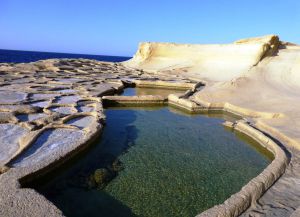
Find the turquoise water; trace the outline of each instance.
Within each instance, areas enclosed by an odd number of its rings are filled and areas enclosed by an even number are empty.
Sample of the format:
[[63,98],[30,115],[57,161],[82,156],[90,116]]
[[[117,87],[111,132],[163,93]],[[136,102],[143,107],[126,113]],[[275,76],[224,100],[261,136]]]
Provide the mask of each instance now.
[[[231,195],[236,192],[252,178],[259,174],[272,160],[272,155],[249,139],[224,128],[221,123],[225,121],[218,116],[212,117],[201,115],[188,115],[163,107],[149,109],[144,108],[106,109],[107,123],[102,136],[89,150],[69,163],[59,170],[25,187],[32,187],[44,195],[64,212],[65,216],[82,216],[125,217],[133,216],[154,217],[186,217],[193,216],[217,204],[221,203]],[[103,171],[107,172],[105,181],[101,183],[95,183],[95,171]]]

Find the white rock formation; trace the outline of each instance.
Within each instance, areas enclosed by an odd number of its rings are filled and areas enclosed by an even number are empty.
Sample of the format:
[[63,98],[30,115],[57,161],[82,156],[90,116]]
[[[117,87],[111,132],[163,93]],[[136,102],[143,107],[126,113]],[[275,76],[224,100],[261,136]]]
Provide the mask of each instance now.
[[125,65],[130,67],[153,71],[178,70],[184,71],[207,80],[224,81],[237,77],[251,69],[254,66],[269,52],[275,49],[279,45],[279,40],[277,36],[271,35],[259,38],[240,40],[232,44],[216,45],[181,44],[167,43],[141,43],[137,52],[132,59],[124,63]]
[[[199,104],[214,108],[232,108],[239,113],[248,116],[248,120],[259,129],[269,134],[282,143],[290,156],[290,163],[285,173],[264,195],[257,204],[253,204],[242,216],[289,216],[294,212],[293,216],[297,216],[300,212],[300,196],[300,80],[300,46],[290,43],[281,42],[277,36],[271,35],[262,37],[238,40],[232,44],[218,45],[196,45],[160,43],[141,43],[139,49],[133,59],[123,63],[127,66],[140,69],[153,71],[160,74],[178,74],[199,79],[206,82],[206,87],[189,98]],[[215,209],[217,216],[232,216],[228,213],[224,214],[229,210],[224,209],[224,213]],[[202,215],[212,217],[213,209]]]

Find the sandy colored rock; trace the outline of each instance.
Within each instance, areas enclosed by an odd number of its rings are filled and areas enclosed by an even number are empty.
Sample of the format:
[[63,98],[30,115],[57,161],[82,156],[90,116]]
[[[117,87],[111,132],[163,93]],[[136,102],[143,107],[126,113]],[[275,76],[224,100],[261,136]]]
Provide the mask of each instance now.
[[132,59],[124,63],[125,66],[146,70],[157,71],[165,71],[169,70],[181,73],[186,73],[205,80],[209,80],[226,81],[240,76],[248,71],[260,61],[269,50],[271,46],[279,44],[278,37],[272,35],[256,39],[246,40],[232,44],[218,44],[212,45],[161,43],[150,43],[148,42],[140,44],[137,52]]
[[[136,55],[130,60],[123,63],[110,63],[81,59],[53,59],[24,64],[0,64],[1,76],[0,99],[0,138],[3,142],[0,146],[1,171],[0,180],[0,216],[7,216],[40,216],[60,216],[64,215],[53,204],[33,190],[21,188],[22,182],[29,181],[36,176],[60,165],[67,156],[75,155],[89,145],[100,133],[105,119],[102,102],[125,103],[167,103],[191,111],[213,110],[229,112],[244,117],[243,121],[225,125],[252,136],[274,153],[275,159],[266,169],[223,203],[215,206],[198,216],[208,216],[298,216],[300,204],[300,99],[300,46],[291,43],[281,42],[276,35],[239,40],[231,44],[219,45],[200,45],[161,43],[141,43]],[[170,94],[167,99],[161,96],[138,96],[128,97],[112,96],[128,86],[137,86],[175,88],[187,90],[184,94]],[[18,137],[13,137],[8,133],[9,129],[15,130]]]
[[[206,85],[203,89],[190,96],[189,100],[195,103],[195,105],[187,101],[181,103],[182,99],[171,96],[170,100],[175,104],[180,104],[187,108],[196,108],[200,106],[210,109],[225,110],[247,117],[250,122],[263,131],[268,133],[281,142],[290,157],[291,161],[284,174],[263,196],[257,203],[253,203],[242,216],[290,216],[300,205],[300,194],[299,160],[300,136],[300,97],[300,46],[290,43],[280,42],[278,36],[270,35],[268,36],[238,40],[232,44],[222,45],[181,45],[165,43],[142,43],[133,59],[126,62],[125,65],[142,70],[152,70],[158,73],[183,75],[204,81]],[[237,207],[232,210],[228,208],[223,214],[214,207],[208,216],[237,216],[245,207]],[[224,208],[231,205],[227,204]]]

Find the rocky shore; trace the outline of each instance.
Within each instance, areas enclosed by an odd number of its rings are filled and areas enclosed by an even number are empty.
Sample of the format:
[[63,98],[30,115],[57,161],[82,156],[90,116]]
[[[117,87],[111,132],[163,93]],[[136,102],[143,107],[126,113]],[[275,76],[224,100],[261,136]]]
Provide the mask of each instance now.
[[[216,206],[198,215],[206,216],[298,216],[300,203],[300,173],[299,131],[300,83],[300,46],[281,42],[277,36],[270,36],[243,40],[227,45],[183,45],[155,43],[142,43],[134,58],[124,63],[113,63],[82,59],[53,59],[21,64],[0,63],[0,210],[0,216],[60,216],[64,214],[44,197],[32,189],[21,187],[41,175],[53,169],[88,146],[102,131],[105,121],[103,107],[110,105],[138,104],[145,105],[169,104],[191,112],[223,111],[242,116],[243,120],[233,123],[227,122],[226,126],[249,135],[271,151],[275,157],[272,163],[260,174],[222,204]],[[172,94],[167,97],[159,96],[117,96],[125,87],[141,87],[164,88],[187,90],[184,94]]]

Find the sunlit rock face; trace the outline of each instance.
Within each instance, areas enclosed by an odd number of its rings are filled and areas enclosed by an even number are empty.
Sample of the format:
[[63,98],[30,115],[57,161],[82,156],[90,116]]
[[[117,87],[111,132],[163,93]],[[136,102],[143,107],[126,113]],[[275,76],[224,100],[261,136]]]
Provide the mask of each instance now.
[[[194,94],[191,98],[193,102],[212,108],[231,108],[247,116],[256,117],[253,121],[257,126],[273,135],[283,143],[287,143],[286,147],[291,154],[291,164],[285,173],[263,196],[257,205],[248,209],[244,216],[260,215],[262,213],[267,216],[289,216],[300,204],[294,204],[294,198],[300,198],[299,184],[294,184],[299,182],[300,178],[299,174],[300,168],[299,164],[300,158],[299,152],[300,146],[300,73],[300,46],[292,43],[280,41],[277,36],[271,35],[262,37],[239,40],[231,44],[219,45],[188,45],[164,43],[142,43],[134,58],[124,63],[125,65],[142,70],[151,70],[156,73],[182,75],[200,79],[205,81],[206,85],[204,89]],[[292,186],[290,180],[297,180]]]
[[[249,206],[243,216],[291,216],[295,210],[294,216],[298,216],[300,204],[300,150],[300,46],[280,41],[277,36],[271,35],[262,37],[239,40],[230,44],[199,45],[163,43],[142,43],[133,59],[122,63],[112,63],[81,59],[54,59],[22,64],[0,63],[0,216],[31,216],[33,212],[37,216],[62,216],[61,212],[51,203],[32,189],[26,188],[19,181],[31,174],[35,174],[67,158],[85,145],[99,134],[105,121],[103,110],[103,100],[137,104],[148,100],[176,105],[194,112],[198,109],[230,111],[247,119],[243,124],[254,130],[252,126],[268,134],[256,133],[257,138],[265,137],[268,145],[273,144],[277,149],[271,169],[265,168],[263,176],[259,181],[251,181],[253,189],[243,187],[243,192],[231,197],[231,202],[226,202],[202,216],[217,216],[239,215]],[[135,90],[134,97],[131,92],[126,96],[117,96],[126,86],[175,88],[186,91],[185,94],[158,90]],[[272,143],[268,133],[279,142],[280,146]],[[242,126],[238,122],[227,125],[234,127]],[[156,96],[139,96],[144,94]],[[270,171],[269,176],[265,171]],[[165,95],[160,97],[155,95]]]
[[14,161],[12,162],[12,166],[18,167],[22,167],[31,166],[40,162],[44,160],[56,151],[60,149],[62,150],[68,147],[64,146],[69,146],[84,137],[84,133],[78,131],[67,129],[51,129],[42,133],[32,145],[21,155]]
[[9,158],[12,157],[19,148],[19,144],[18,142],[21,137],[25,135],[25,134],[29,131],[19,126],[12,124],[0,124],[0,164],[5,163],[6,163]]
[[147,42],[145,43],[141,43],[137,52],[133,58],[125,63],[125,65],[146,70],[161,71],[171,70],[175,71],[188,72],[204,79],[218,81],[229,80],[238,76],[248,71],[252,67],[256,65],[266,54],[274,50],[278,47],[279,41],[278,37],[273,35],[256,38],[240,40],[232,44],[211,44],[207,45],[193,44],[156,43]]

